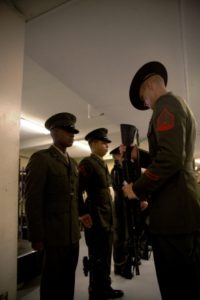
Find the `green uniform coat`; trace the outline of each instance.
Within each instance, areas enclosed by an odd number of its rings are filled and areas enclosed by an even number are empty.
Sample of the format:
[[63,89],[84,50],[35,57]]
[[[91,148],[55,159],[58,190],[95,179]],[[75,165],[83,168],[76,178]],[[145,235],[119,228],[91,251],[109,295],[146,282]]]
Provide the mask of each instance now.
[[196,132],[195,125],[195,121],[192,113],[185,102],[180,98],[175,96],[171,93],[167,93],[159,98],[156,103],[153,112],[148,131],[149,151],[152,162],[148,167],[144,174],[134,183],[134,190],[139,197],[150,193],[152,195],[150,205],[150,228],[153,233],[172,234],[190,233],[200,229],[200,195],[199,186],[194,176],[193,167],[193,155],[195,143]]
[[[83,159],[79,165],[79,174],[80,196],[79,201],[80,199],[79,207],[80,211],[80,215],[87,213],[91,214],[93,221],[93,226],[100,228],[106,231],[113,230],[113,206],[112,199],[109,187],[111,186],[111,179],[107,167],[102,159],[98,158],[95,154],[91,154],[91,156]],[[85,190],[87,194],[87,198],[85,202],[83,201],[82,194]]]
[[28,218],[29,238],[31,242],[43,242],[49,246],[66,246],[79,241],[80,235],[80,231],[78,217],[78,202],[77,197],[78,179],[77,166],[75,161],[71,157],[68,165],[63,155],[52,146],[48,149],[42,150],[37,152],[32,155],[26,169],[27,174],[26,178],[25,193],[27,220]]

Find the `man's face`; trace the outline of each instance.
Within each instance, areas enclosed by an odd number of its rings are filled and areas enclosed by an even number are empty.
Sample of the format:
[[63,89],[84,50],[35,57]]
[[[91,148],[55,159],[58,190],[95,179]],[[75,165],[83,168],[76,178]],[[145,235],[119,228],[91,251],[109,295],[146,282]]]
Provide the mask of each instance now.
[[143,82],[140,88],[139,94],[140,98],[144,103],[144,106],[150,108],[152,108],[151,92],[151,91],[149,87],[148,80],[147,80]]
[[72,133],[64,129],[60,128],[55,128],[53,133],[52,136],[54,140],[54,143],[58,145],[59,147],[59,145],[63,148],[71,147],[73,143],[74,139],[74,133]]
[[103,141],[98,140],[94,140],[92,143],[92,152],[96,154],[101,157],[103,157],[108,151],[108,143]]

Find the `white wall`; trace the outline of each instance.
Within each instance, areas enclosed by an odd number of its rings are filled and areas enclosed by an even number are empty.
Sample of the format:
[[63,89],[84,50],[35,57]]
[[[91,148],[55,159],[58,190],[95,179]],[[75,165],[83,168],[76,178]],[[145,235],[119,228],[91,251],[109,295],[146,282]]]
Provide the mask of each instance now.
[[183,32],[184,59],[185,75],[186,79],[187,93],[187,99],[190,106],[196,118],[197,124],[196,154],[196,157],[200,157],[200,98],[199,100],[200,92],[200,61],[199,57],[200,49],[200,36],[199,32],[200,24],[200,1],[196,0],[182,0],[181,2],[183,22],[182,26]]
[[[200,113],[199,97],[200,91],[199,79],[200,69],[200,62],[199,58],[200,46],[199,32],[200,24],[200,0],[126,0],[88,0],[86,1],[73,1],[37,18],[27,23],[26,34],[26,55],[30,59],[26,60],[24,88],[23,93],[23,109],[24,115],[34,119],[37,115],[38,120],[45,120],[48,116],[65,108],[77,115],[77,125],[81,132],[78,138],[82,139],[92,127],[108,127],[110,139],[115,143],[112,147],[118,146],[120,139],[119,123],[135,124],[140,131],[140,138],[145,138],[151,111],[141,112],[133,108],[129,100],[128,92],[130,83],[135,72],[142,64],[151,60],[157,60],[163,62],[167,69],[169,76],[168,89],[186,99],[194,112],[198,120]],[[93,115],[104,112],[104,117],[87,119],[87,103],[97,111]],[[199,133],[198,140],[200,143],[200,127],[198,127]],[[29,139],[29,144],[36,145]],[[69,150],[75,152],[73,147]]]
[[18,174],[19,152],[19,119],[21,107],[21,95],[22,83],[23,63],[24,41],[24,33],[25,23],[22,18],[15,13],[12,9],[8,7],[2,2],[0,2],[0,78],[0,135],[1,139],[0,154],[0,242],[0,295],[5,292],[8,292],[8,300],[16,300],[17,249],[17,221],[18,201],[17,197],[18,193]]

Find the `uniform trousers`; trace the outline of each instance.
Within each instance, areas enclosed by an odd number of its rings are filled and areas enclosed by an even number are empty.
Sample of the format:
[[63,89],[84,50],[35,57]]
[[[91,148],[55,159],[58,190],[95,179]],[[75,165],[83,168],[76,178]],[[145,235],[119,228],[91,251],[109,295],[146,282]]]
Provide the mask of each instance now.
[[64,246],[46,247],[44,253],[44,257],[40,288],[40,300],[53,300],[57,299],[62,300],[74,300],[75,277],[75,273],[78,261],[79,251],[79,242],[68,246]]
[[161,294],[162,300],[196,300],[200,299],[200,232],[196,232],[191,234],[167,235],[152,235],[152,245],[157,278]]
[[111,280],[110,276],[111,270],[111,261],[112,251],[113,233],[110,231],[106,231],[101,228],[97,228],[96,229],[94,225],[91,229],[85,229],[85,238],[88,249],[89,256],[91,268],[90,272],[89,293],[89,300],[102,300],[107,299],[106,295],[106,291],[108,291],[111,285]]

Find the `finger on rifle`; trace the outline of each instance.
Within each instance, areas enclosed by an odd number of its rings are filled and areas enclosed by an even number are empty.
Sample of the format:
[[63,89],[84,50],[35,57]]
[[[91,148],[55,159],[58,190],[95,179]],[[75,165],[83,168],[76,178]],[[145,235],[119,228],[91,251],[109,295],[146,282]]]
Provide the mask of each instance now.
[[144,200],[140,202],[140,204],[141,210],[145,210],[148,206],[148,202]]
[[122,144],[119,146],[119,151],[122,156],[123,156],[123,155],[126,151],[126,146]]
[[132,145],[131,156],[132,159],[135,160],[137,159],[138,155],[138,150],[137,145]]

